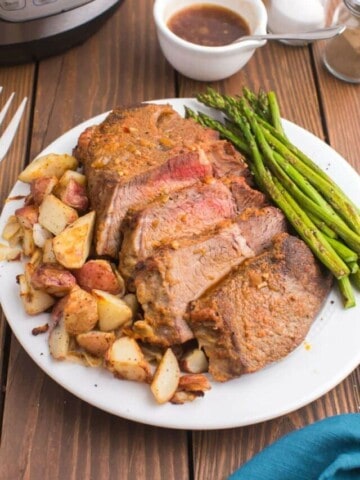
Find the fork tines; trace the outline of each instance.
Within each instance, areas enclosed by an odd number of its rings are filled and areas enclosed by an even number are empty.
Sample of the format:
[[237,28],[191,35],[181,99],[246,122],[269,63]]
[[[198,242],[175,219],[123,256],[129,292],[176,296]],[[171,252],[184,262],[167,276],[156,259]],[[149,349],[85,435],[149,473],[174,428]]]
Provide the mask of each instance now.
[[[0,137],[0,161],[4,158],[14,138],[25,108],[27,100],[26,96],[22,101],[16,111],[3,133]],[[15,95],[14,91],[9,97],[0,112],[0,127],[4,120],[7,113]],[[0,94],[3,89],[0,85]]]

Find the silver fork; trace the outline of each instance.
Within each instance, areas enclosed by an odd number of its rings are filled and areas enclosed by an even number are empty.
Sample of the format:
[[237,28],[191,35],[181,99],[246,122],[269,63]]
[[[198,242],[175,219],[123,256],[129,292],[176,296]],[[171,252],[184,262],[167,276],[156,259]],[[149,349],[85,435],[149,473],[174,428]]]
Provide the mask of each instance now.
[[[6,154],[15,136],[16,132],[21,120],[27,101],[27,96],[22,101],[16,111],[3,133],[0,137],[0,162],[2,161]],[[2,123],[10,106],[15,95],[15,92],[13,92],[8,99],[4,106],[0,112],[0,127]],[[0,94],[3,89],[0,85]]]

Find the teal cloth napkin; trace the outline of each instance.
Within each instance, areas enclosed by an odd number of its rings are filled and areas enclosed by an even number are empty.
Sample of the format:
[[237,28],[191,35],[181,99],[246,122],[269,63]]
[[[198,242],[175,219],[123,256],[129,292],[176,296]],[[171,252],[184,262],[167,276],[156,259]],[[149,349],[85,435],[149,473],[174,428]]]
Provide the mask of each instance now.
[[360,414],[343,414],[322,420],[286,435],[256,455],[242,467],[230,476],[228,480],[360,480]]

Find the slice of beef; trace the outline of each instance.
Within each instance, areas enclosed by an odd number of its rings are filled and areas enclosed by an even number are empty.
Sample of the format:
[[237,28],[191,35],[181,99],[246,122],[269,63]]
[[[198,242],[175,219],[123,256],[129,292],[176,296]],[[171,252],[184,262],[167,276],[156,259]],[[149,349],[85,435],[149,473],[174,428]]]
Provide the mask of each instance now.
[[197,184],[173,193],[167,197],[161,197],[128,215],[127,221],[124,230],[124,236],[121,249],[119,267],[123,276],[127,279],[132,277],[135,266],[139,260],[143,260],[152,254],[155,249],[172,241],[186,236],[197,235],[225,219],[234,217],[236,212],[236,206],[230,190],[220,181],[214,179],[210,182]]
[[219,136],[215,131],[203,127],[193,121],[185,120],[169,105],[144,104],[128,108],[118,108],[113,110],[101,124],[86,129],[80,136],[74,154],[84,166],[86,173],[91,177],[102,171],[111,172],[113,178],[130,178],[162,163],[179,152],[181,148],[189,147],[218,140]]
[[219,178],[231,176],[231,175],[245,177],[249,183],[250,181],[250,172],[241,154],[234,148],[232,144],[224,140],[207,142],[206,146],[203,147],[208,157],[209,161],[213,164],[214,170],[214,175]]
[[134,282],[138,299],[144,311],[144,320],[135,323],[135,331],[144,341],[166,345],[184,342],[194,337],[192,331],[187,324],[184,317],[189,302],[199,297],[210,287],[217,282],[234,267],[246,259],[257,254],[271,242],[271,238],[277,233],[286,230],[285,218],[280,211],[273,207],[265,207],[261,212],[256,209],[248,210],[235,221],[229,220],[221,223],[213,230],[207,232],[196,238],[185,238],[173,242],[172,246],[165,246],[155,251],[153,255],[137,265]]
[[247,208],[251,208],[255,207],[260,208],[264,206],[268,203],[266,196],[258,190],[250,187],[247,179],[244,177],[229,176],[221,180],[229,187],[235,200],[238,214]]
[[160,195],[167,195],[173,191],[192,185],[199,181],[212,177],[212,167],[203,152],[199,150],[181,154],[171,158],[159,166],[146,171],[127,181],[117,183],[112,190],[102,202],[102,208],[97,214],[96,250],[98,255],[106,255],[116,258],[120,252],[121,226],[128,210],[137,204],[151,201]]
[[124,227],[124,236],[121,249],[119,268],[124,277],[129,280],[133,276],[134,268],[138,261],[143,260],[151,255],[155,249],[176,239],[198,235],[225,219],[234,217],[242,212],[246,207],[263,207],[266,202],[264,195],[258,191],[251,188],[242,177],[232,177],[223,182],[215,179],[206,183],[198,183],[193,186],[174,192],[169,196],[157,198],[154,202],[141,206],[128,214]]
[[330,288],[331,276],[322,269],[305,243],[295,237],[283,233],[275,236],[272,248],[254,258],[247,260],[234,270],[221,282],[200,298],[192,303],[189,309],[189,323],[199,343],[204,349],[209,358],[209,371],[217,381],[225,381],[245,373],[255,372],[268,364],[284,357],[303,341]]
[[[200,149],[209,151],[218,149],[216,154],[209,154],[210,162],[220,162],[222,156],[224,163],[231,164],[231,147],[225,145],[224,141],[220,140],[217,132],[203,127],[191,119],[184,119],[168,105],[147,104],[127,109],[116,109],[99,125],[88,128],[80,136],[74,154],[83,165],[87,180],[88,194],[91,208],[96,210],[97,215],[96,236],[96,250],[99,255],[108,255],[117,257],[119,248],[119,236],[118,232],[123,216],[114,214],[120,202],[119,190],[126,189],[129,182],[138,183],[148,171],[159,168],[173,157]],[[238,172],[248,172],[242,156],[234,150],[232,170]],[[219,174],[220,170],[216,167]]]

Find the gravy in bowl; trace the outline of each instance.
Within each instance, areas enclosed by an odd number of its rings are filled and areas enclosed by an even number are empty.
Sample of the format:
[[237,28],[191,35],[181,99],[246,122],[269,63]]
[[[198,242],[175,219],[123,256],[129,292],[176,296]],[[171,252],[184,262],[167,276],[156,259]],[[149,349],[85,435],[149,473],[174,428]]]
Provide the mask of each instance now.
[[250,34],[250,29],[248,24],[241,16],[227,8],[211,4],[200,4],[187,7],[174,14],[169,20],[167,24],[170,30],[179,37],[189,42],[204,46],[219,46],[228,45],[241,36]]

